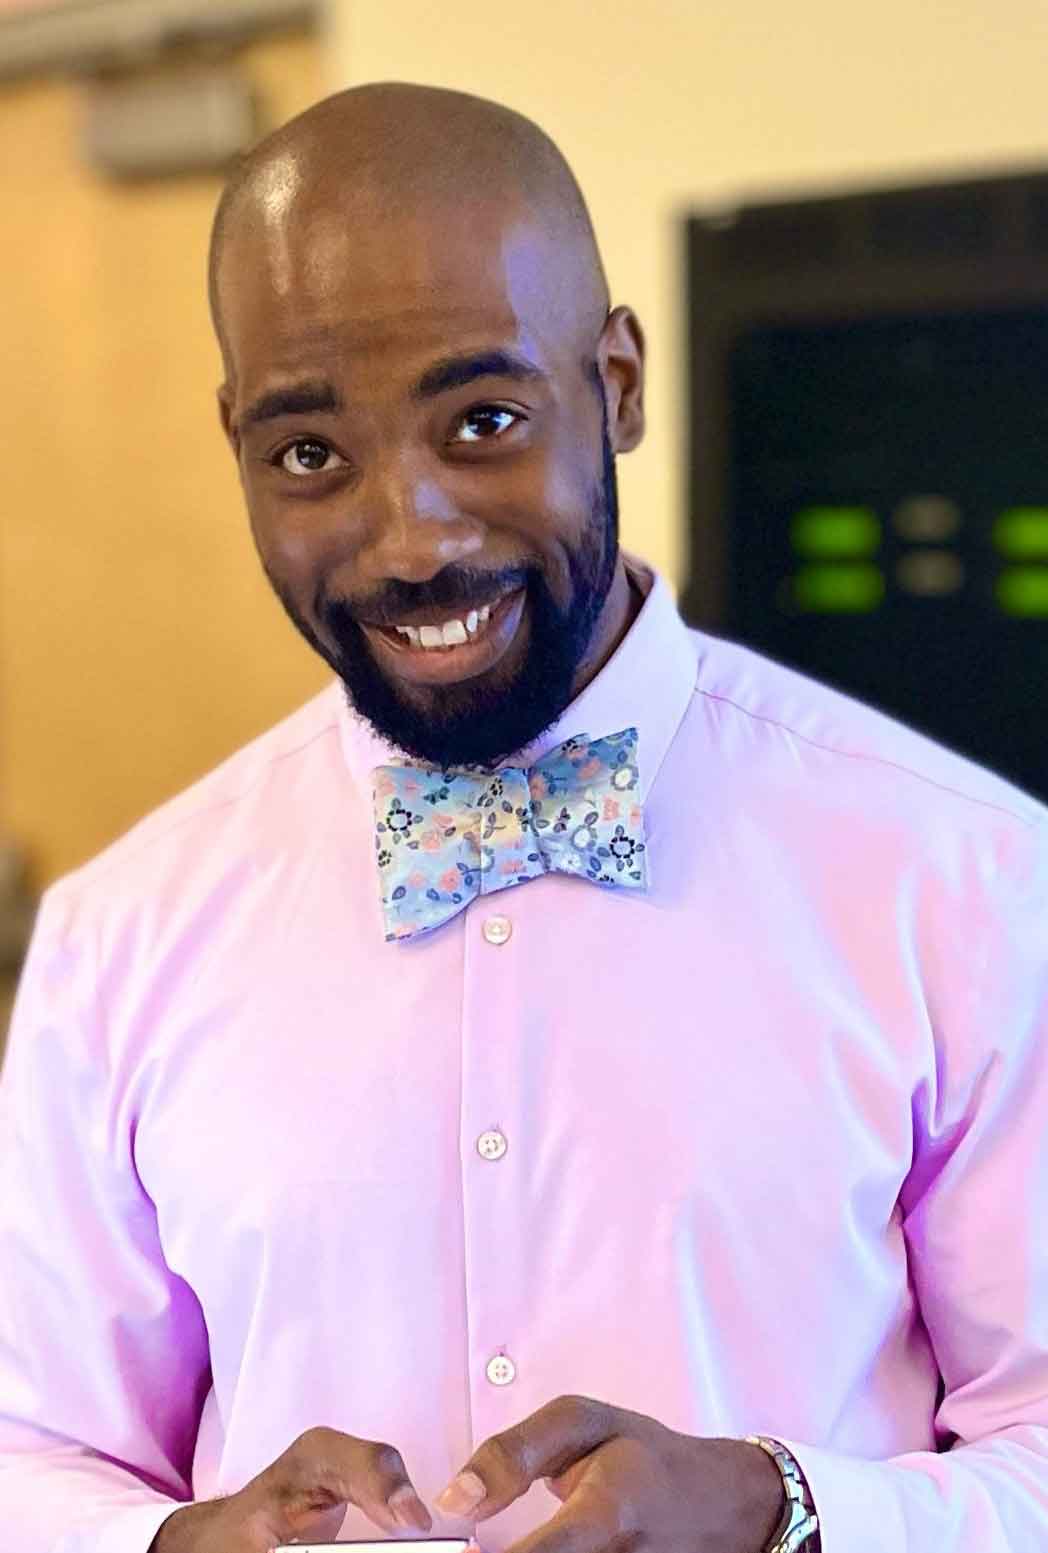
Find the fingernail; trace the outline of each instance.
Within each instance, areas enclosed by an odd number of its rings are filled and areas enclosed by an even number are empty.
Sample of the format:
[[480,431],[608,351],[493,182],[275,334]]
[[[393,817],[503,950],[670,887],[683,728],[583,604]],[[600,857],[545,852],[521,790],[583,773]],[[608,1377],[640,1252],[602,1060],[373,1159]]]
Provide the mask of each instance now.
[[402,1485],[389,1496],[387,1503],[396,1521],[407,1529],[419,1530],[424,1526],[425,1516],[419,1517],[417,1511],[424,1508],[413,1489],[405,1485]]
[[475,1508],[486,1495],[486,1486],[475,1473],[467,1471],[457,1476],[434,1502],[438,1508],[452,1515],[465,1515]]

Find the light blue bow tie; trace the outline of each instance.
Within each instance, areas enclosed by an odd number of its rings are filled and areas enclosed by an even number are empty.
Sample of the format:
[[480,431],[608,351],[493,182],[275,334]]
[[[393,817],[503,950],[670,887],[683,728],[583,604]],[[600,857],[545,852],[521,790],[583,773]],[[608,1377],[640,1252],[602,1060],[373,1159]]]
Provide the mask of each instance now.
[[587,734],[567,740],[529,768],[512,767],[481,774],[407,763],[380,766],[373,773],[376,848],[387,942],[437,929],[481,894],[489,894],[553,871],[572,873],[599,885],[644,890],[647,886],[643,809],[634,792],[639,780],[636,727],[592,741]]

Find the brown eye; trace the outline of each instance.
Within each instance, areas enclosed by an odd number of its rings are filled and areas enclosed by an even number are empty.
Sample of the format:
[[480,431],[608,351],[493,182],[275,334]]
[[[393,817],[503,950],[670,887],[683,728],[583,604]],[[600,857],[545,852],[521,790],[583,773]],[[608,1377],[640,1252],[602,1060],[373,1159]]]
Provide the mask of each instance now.
[[520,418],[515,412],[496,405],[477,406],[467,412],[459,422],[460,431],[467,433],[451,440],[455,441],[476,442],[482,440],[489,440],[503,434],[508,427]]
[[300,476],[324,471],[329,457],[337,457],[325,443],[311,439],[299,439],[278,455],[279,465],[287,472],[293,475]]

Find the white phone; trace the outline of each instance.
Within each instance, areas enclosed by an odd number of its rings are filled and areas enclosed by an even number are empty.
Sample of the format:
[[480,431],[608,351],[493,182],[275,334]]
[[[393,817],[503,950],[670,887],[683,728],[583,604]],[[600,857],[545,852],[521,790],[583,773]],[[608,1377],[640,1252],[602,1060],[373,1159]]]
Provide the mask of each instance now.
[[353,1549],[371,1550],[382,1547],[390,1549],[402,1550],[406,1553],[464,1553],[471,1544],[471,1539],[421,1538],[405,1539],[389,1538],[333,1542],[318,1542],[306,1545],[299,1543],[280,1545],[272,1549],[270,1553],[319,1553],[323,1550],[337,1548],[342,1550]]

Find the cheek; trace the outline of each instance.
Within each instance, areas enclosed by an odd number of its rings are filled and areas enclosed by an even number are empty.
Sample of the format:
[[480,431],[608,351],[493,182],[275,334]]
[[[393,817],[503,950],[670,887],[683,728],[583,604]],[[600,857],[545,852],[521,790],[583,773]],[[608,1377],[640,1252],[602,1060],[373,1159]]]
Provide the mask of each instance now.
[[490,466],[462,479],[456,494],[461,510],[473,513],[490,524],[527,532],[540,549],[555,548],[559,539],[572,537],[586,515],[588,465],[584,446],[561,433],[554,444],[543,443],[502,468]]
[[542,495],[542,501],[551,535],[575,544],[589,523],[594,491],[595,474],[577,446],[548,462]]
[[558,427],[546,463],[545,499],[550,512],[558,515],[562,523],[575,534],[588,523],[594,492],[601,486],[603,470],[602,425],[599,414],[588,407],[586,413],[566,416]]
[[286,574],[304,577],[313,570],[318,560],[316,539],[301,530],[286,526],[272,528],[267,537],[268,550]]
[[292,506],[260,500],[257,496],[248,503],[252,534],[259,554],[267,570],[292,584],[310,577],[322,562],[325,547],[324,529],[314,516]]

